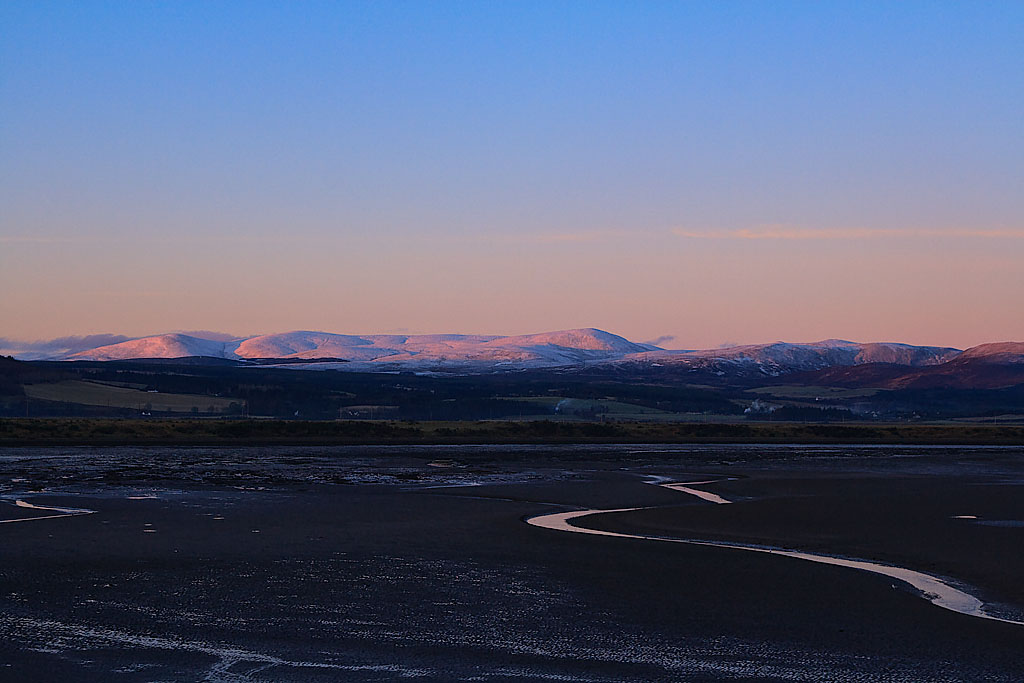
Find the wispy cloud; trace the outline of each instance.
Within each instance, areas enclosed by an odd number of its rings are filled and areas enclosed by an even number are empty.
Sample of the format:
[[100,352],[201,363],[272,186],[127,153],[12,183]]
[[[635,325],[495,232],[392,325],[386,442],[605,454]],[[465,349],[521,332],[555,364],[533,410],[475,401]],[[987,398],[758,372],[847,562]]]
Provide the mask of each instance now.
[[[68,336],[45,340],[21,340],[0,336],[0,355],[11,355],[25,360],[57,358],[75,353],[140,338],[114,334],[95,334],[80,336]],[[242,337],[222,332],[203,330],[190,330],[178,332],[203,339],[218,341],[234,341]]]
[[815,229],[778,226],[770,226],[765,228],[726,230],[695,230],[679,228],[672,231],[676,236],[694,239],[723,240],[858,240],[904,238],[950,238],[973,239],[1024,239],[1024,229],[905,229],[883,228],[825,228]]
[[235,341],[243,338],[242,336],[221,332],[209,330],[173,330],[177,333],[202,339],[214,341],[222,341],[226,342]]
[[643,343],[649,344],[655,346],[660,346],[664,344],[672,342],[676,339],[676,335],[662,335],[654,339],[645,342]]
[[0,353],[13,355],[17,357],[28,359],[54,357],[61,356],[98,347],[127,341],[134,338],[121,335],[107,334],[97,334],[81,336],[69,336],[46,340],[26,341],[0,337]]

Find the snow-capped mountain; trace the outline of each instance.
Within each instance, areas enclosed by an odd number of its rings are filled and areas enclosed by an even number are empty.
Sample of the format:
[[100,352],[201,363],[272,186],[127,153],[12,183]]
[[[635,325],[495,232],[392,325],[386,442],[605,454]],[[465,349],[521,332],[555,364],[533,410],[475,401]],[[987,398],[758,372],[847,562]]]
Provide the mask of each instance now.
[[[602,330],[587,328],[516,336],[444,334],[434,335],[351,335],[312,331],[297,331],[223,341],[176,333],[136,339],[57,356],[65,360],[87,360],[170,359],[196,356],[236,360],[277,359],[283,364],[321,359],[316,368],[335,367],[354,370],[432,369],[464,369],[470,371],[521,369],[603,364],[630,369],[653,367],[736,376],[768,376],[878,363],[915,367],[939,365],[961,356],[959,349],[891,343],[862,343],[833,339],[810,343],[780,342],[705,350],[677,351],[634,342]],[[1016,352],[1016,346],[1003,344],[966,352],[962,355]]]
[[304,331],[259,336],[226,342],[203,339],[182,334],[167,334],[128,341],[67,355],[66,360],[117,360],[147,358],[175,358],[195,356],[235,359],[335,359],[349,363],[380,365],[385,364],[448,366],[494,366],[549,367],[615,359],[656,349],[650,345],[634,343],[608,332],[588,328],[519,336],[451,335],[349,335]]
[[983,344],[966,350],[959,356],[958,360],[992,364],[1024,364],[1024,342],[1001,342]]
[[809,343],[796,343],[778,342],[767,344],[739,346],[711,350],[677,351],[658,350],[632,355],[622,360],[626,363],[643,363],[714,372],[720,374],[760,375],[773,376],[792,372],[816,370],[839,366],[853,366],[874,363],[898,364],[917,367],[941,364],[958,356],[961,351],[947,347],[915,346],[898,343],[861,343],[832,339]]
[[67,355],[60,358],[67,360],[124,360],[142,358],[178,358],[199,356],[203,357],[232,358],[236,357],[227,349],[236,343],[204,339],[179,333],[172,333],[121,342]]
[[942,388],[975,389],[999,389],[1024,384],[1024,342],[1002,342],[984,344],[965,350],[947,362],[913,367],[879,364],[841,367],[837,366],[799,375],[797,380],[817,385],[861,387],[865,386],[894,389],[919,389]]

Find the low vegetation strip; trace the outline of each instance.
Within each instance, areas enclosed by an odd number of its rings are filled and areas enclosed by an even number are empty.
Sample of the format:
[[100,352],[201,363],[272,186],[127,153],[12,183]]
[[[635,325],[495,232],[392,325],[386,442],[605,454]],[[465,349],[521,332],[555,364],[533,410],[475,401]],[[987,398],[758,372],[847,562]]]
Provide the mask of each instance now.
[[326,421],[219,419],[113,419],[11,418],[0,419],[0,446],[39,445],[190,444],[205,445],[228,444],[385,444],[540,443],[814,443],[1024,445],[1024,426],[999,425],[847,424],[764,423],[746,424],[654,423],[612,423],[533,421],[428,422],[396,421]]

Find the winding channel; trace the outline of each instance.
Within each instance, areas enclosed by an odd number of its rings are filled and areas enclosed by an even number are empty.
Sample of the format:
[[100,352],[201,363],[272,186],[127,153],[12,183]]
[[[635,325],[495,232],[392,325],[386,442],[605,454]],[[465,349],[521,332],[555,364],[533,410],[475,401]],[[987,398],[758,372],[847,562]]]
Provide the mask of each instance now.
[[[1024,626],[1024,621],[1000,617],[988,613],[980,599],[951,585],[938,577],[909,569],[858,559],[846,558],[789,550],[767,546],[719,541],[676,538],[605,531],[578,526],[569,521],[597,515],[648,509],[655,506],[612,509],[588,509],[539,515],[524,520],[530,525],[553,530],[614,537],[668,542],[748,551],[781,556],[829,565],[851,568],[886,576],[910,585],[918,591],[921,597],[942,608],[973,617]],[[688,482],[675,482],[667,477],[655,475],[648,477],[646,483],[692,495],[714,504],[728,504],[732,502],[718,495],[692,487],[730,480],[726,478]]]
[[0,520],[0,524],[5,523],[25,522],[89,514],[95,513],[95,510],[75,508],[67,508],[36,505],[21,499],[16,499],[13,504],[18,507],[36,510],[54,511],[60,514],[45,515],[39,516]]

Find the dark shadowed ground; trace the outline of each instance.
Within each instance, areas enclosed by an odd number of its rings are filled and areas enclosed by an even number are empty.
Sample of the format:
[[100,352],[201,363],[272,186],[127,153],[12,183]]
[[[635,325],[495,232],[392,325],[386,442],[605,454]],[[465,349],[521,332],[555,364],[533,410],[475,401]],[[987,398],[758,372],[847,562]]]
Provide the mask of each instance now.
[[[1024,449],[769,446],[632,446],[9,449],[0,453],[0,680],[42,681],[285,680],[564,680],[569,681],[750,680],[1018,681],[1024,679],[1024,628],[943,611],[890,579],[853,570],[728,549],[567,533],[528,526],[522,518],[575,507],[656,507],[591,518],[580,524],[630,533],[754,542],[877,560],[952,578],[1011,616],[1024,613]],[[643,482],[646,474],[686,478],[703,472],[737,479],[702,487],[737,502],[721,506]],[[95,514],[6,522],[61,513],[14,506],[16,499],[40,506],[92,509]]]

